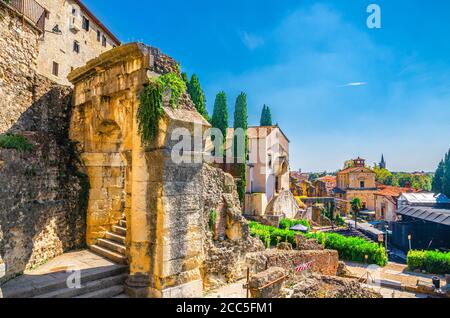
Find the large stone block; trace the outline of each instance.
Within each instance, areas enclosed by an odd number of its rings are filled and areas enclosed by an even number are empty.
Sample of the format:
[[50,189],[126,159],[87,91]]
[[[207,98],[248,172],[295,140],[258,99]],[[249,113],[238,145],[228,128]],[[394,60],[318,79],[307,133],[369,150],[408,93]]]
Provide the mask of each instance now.
[[201,298],[203,295],[203,284],[201,279],[200,279],[181,285],[175,287],[164,289],[161,293],[163,298]]

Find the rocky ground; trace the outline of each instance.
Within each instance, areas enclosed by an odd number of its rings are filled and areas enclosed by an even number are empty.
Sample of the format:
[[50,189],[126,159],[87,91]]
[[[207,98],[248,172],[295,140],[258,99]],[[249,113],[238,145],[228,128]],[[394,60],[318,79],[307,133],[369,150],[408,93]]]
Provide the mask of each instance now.
[[291,298],[382,298],[382,295],[362,285],[355,280],[333,276],[328,276],[311,273],[296,277],[295,279],[288,282],[287,286],[283,291],[284,297]]

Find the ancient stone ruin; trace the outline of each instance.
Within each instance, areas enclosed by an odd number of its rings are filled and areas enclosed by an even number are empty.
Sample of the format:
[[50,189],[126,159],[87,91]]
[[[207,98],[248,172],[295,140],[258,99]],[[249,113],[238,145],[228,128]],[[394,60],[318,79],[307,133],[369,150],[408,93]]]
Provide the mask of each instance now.
[[[165,99],[164,114],[159,123],[158,137],[149,145],[144,145],[138,129],[137,113],[140,103],[140,94],[149,79],[168,72],[179,73],[177,63],[157,50],[141,44],[133,43],[116,48],[89,62],[86,66],[72,72],[68,78],[74,85],[73,109],[70,136],[76,142],[90,185],[87,218],[87,244],[91,246],[108,235],[124,215],[126,227],[126,256],[131,272],[126,283],[128,294],[138,297],[201,297],[204,287],[210,286],[210,275],[215,276],[214,280],[240,275],[222,268],[212,273],[210,269],[211,258],[217,248],[214,241],[228,241],[229,246],[221,249],[235,255],[234,245],[245,244],[259,248],[261,244],[250,238],[247,224],[242,217],[233,178],[203,163],[174,163],[170,155],[177,141],[171,140],[171,133],[177,128],[183,127],[193,133],[196,126],[204,130],[210,126],[195,109],[186,93],[177,108],[173,109]],[[212,210],[219,211],[213,236],[210,232],[209,216]],[[244,257],[238,257],[233,261],[223,259],[235,272],[238,261],[244,261]]]

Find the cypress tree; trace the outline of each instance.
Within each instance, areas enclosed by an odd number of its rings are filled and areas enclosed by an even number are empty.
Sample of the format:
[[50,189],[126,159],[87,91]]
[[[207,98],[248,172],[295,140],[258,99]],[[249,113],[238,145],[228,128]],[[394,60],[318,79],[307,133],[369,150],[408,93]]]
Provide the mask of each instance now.
[[264,105],[262,112],[260,124],[260,126],[271,126],[273,125],[271,111],[269,107],[270,106]]
[[442,179],[442,193],[449,197],[450,197],[450,149],[449,152],[446,154],[444,162],[444,171]]
[[264,105],[262,110],[260,122],[260,126],[264,126],[266,115],[266,105]]
[[228,118],[227,101],[225,92],[221,91],[223,92],[219,92],[216,96],[214,107],[213,116],[212,115],[211,125],[215,128],[219,129],[221,131],[224,138],[224,143],[226,140],[226,136],[228,125]]
[[201,88],[199,80],[196,74],[193,74],[189,83],[188,84],[188,92],[191,97],[192,101],[193,101],[198,112],[208,121],[209,121],[209,116],[206,107],[206,99],[203,91]]
[[189,86],[189,82],[187,74],[184,72],[180,74],[182,75],[181,76],[183,80],[186,84],[187,88]]
[[444,174],[444,170],[445,166],[444,160],[441,160],[435,173],[432,184],[432,188],[433,192],[438,193],[442,193],[443,188],[442,186]]
[[[245,131],[245,149],[244,158],[239,158],[243,160],[244,164],[239,163],[239,170],[240,180],[237,181],[237,189],[241,203],[243,203],[245,198],[246,178],[246,164],[245,164],[248,152],[248,146],[247,133],[248,125],[247,102],[247,97],[245,93],[241,92],[241,94],[237,97],[235,106],[234,119],[234,130],[241,128]],[[234,139],[234,153],[237,158],[237,136]]]

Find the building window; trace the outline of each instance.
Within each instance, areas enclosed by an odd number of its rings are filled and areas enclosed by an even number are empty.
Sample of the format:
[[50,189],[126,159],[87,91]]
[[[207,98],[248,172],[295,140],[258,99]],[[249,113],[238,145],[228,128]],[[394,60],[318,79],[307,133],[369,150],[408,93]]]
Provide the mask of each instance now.
[[84,16],[83,15],[82,22],[82,26],[85,31],[89,31],[90,25],[90,21]]
[[364,181],[360,181],[360,188],[365,188],[365,182]]
[[77,55],[80,51],[80,45],[78,41],[74,41],[73,47],[73,51],[77,53]]
[[101,34],[100,30],[97,30],[97,41],[100,42],[101,40]]
[[102,41],[102,46],[105,47],[106,47],[107,43],[106,35],[105,37],[103,34]]
[[55,62],[53,62],[52,73],[54,76],[58,76],[59,72],[59,64]]

